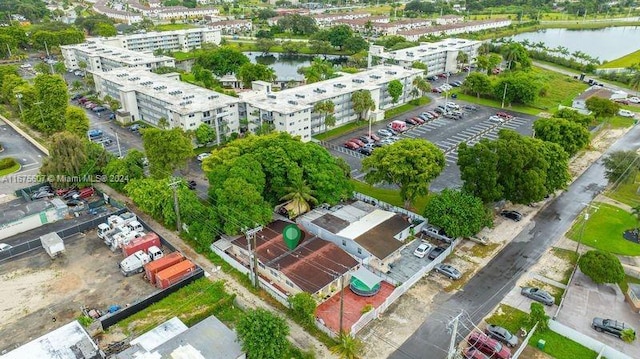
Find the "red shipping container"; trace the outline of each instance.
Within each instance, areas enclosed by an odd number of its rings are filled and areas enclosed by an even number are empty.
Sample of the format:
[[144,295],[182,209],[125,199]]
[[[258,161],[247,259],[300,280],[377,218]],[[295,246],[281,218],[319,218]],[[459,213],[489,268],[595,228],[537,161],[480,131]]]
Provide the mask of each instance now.
[[186,258],[179,252],[173,252],[155,261],[148,263],[144,266],[146,274],[146,278],[151,282],[149,283],[155,283],[155,275],[159,272],[172,266],[184,260]]
[[173,266],[156,273],[155,277],[156,281],[156,286],[160,288],[164,289],[170,286],[191,275],[196,268],[195,264],[189,260],[185,260]]
[[161,243],[159,238],[155,232],[151,232],[141,237],[136,238],[131,241],[126,245],[122,247],[124,256],[127,257],[132,254],[136,252],[141,250],[146,252],[150,246],[156,246],[161,249]]

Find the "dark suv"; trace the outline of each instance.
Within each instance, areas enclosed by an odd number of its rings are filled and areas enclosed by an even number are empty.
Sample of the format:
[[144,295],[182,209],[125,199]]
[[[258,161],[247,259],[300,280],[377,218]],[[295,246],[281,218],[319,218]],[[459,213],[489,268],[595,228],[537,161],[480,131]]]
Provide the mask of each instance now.
[[596,331],[601,332],[615,336],[622,339],[622,334],[623,330],[628,329],[632,329],[635,333],[634,329],[622,322],[610,319],[606,319],[595,317],[592,322],[592,326]]

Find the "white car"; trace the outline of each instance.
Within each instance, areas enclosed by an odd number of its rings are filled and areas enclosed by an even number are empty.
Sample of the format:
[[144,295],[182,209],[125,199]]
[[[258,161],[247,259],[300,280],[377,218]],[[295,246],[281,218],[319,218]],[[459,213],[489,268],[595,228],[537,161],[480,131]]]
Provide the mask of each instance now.
[[630,97],[632,98],[628,98],[627,100],[632,103],[639,104],[640,104],[640,98],[638,97]]
[[419,258],[423,258],[431,251],[433,247],[431,244],[425,243],[421,243],[416,249],[413,254],[417,257]]
[[0,243],[0,253],[10,250],[12,247],[11,245],[4,243]]
[[618,115],[622,116],[623,117],[628,117],[633,118],[635,115],[635,113],[631,111],[623,109],[620,109],[618,113]]
[[489,121],[491,122],[498,123],[503,123],[504,121],[504,119],[498,116],[494,115],[493,115],[489,117]]
[[456,103],[452,102],[447,102],[445,106],[447,108],[452,109],[459,110],[459,106]]
[[212,155],[209,153],[202,153],[198,155],[197,158],[198,161],[202,162],[202,161]]
[[447,91],[452,89],[453,87],[451,85],[447,84],[444,84],[440,86],[440,88],[445,90]]

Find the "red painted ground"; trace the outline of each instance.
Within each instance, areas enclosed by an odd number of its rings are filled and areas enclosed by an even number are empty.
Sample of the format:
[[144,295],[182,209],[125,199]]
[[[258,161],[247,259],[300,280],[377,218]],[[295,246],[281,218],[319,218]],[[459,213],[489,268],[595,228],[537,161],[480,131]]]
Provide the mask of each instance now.
[[[379,292],[375,295],[371,297],[361,297],[352,292],[348,287],[344,289],[343,318],[343,331],[350,332],[352,325],[362,316],[362,310],[368,303],[377,309],[393,291],[395,287],[388,283],[383,281]],[[337,333],[339,333],[340,291],[319,306],[316,311],[316,317],[322,320],[327,327]]]

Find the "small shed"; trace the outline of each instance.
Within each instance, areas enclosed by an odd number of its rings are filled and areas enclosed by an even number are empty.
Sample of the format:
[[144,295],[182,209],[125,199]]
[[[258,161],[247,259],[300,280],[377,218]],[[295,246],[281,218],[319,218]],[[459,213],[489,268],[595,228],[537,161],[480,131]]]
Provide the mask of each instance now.
[[351,275],[350,285],[350,289],[356,294],[360,296],[372,296],[378,293],[381,287],[380,283],[382,282],[382,279],[377,276],[373,273],[364,267],[361,267]]
[[40,237],[42,247],[44,248],[51,258],[55,258],[57,255],[62,254],[65,250],[64,242],[63,241],[56,232],[51,232]]

